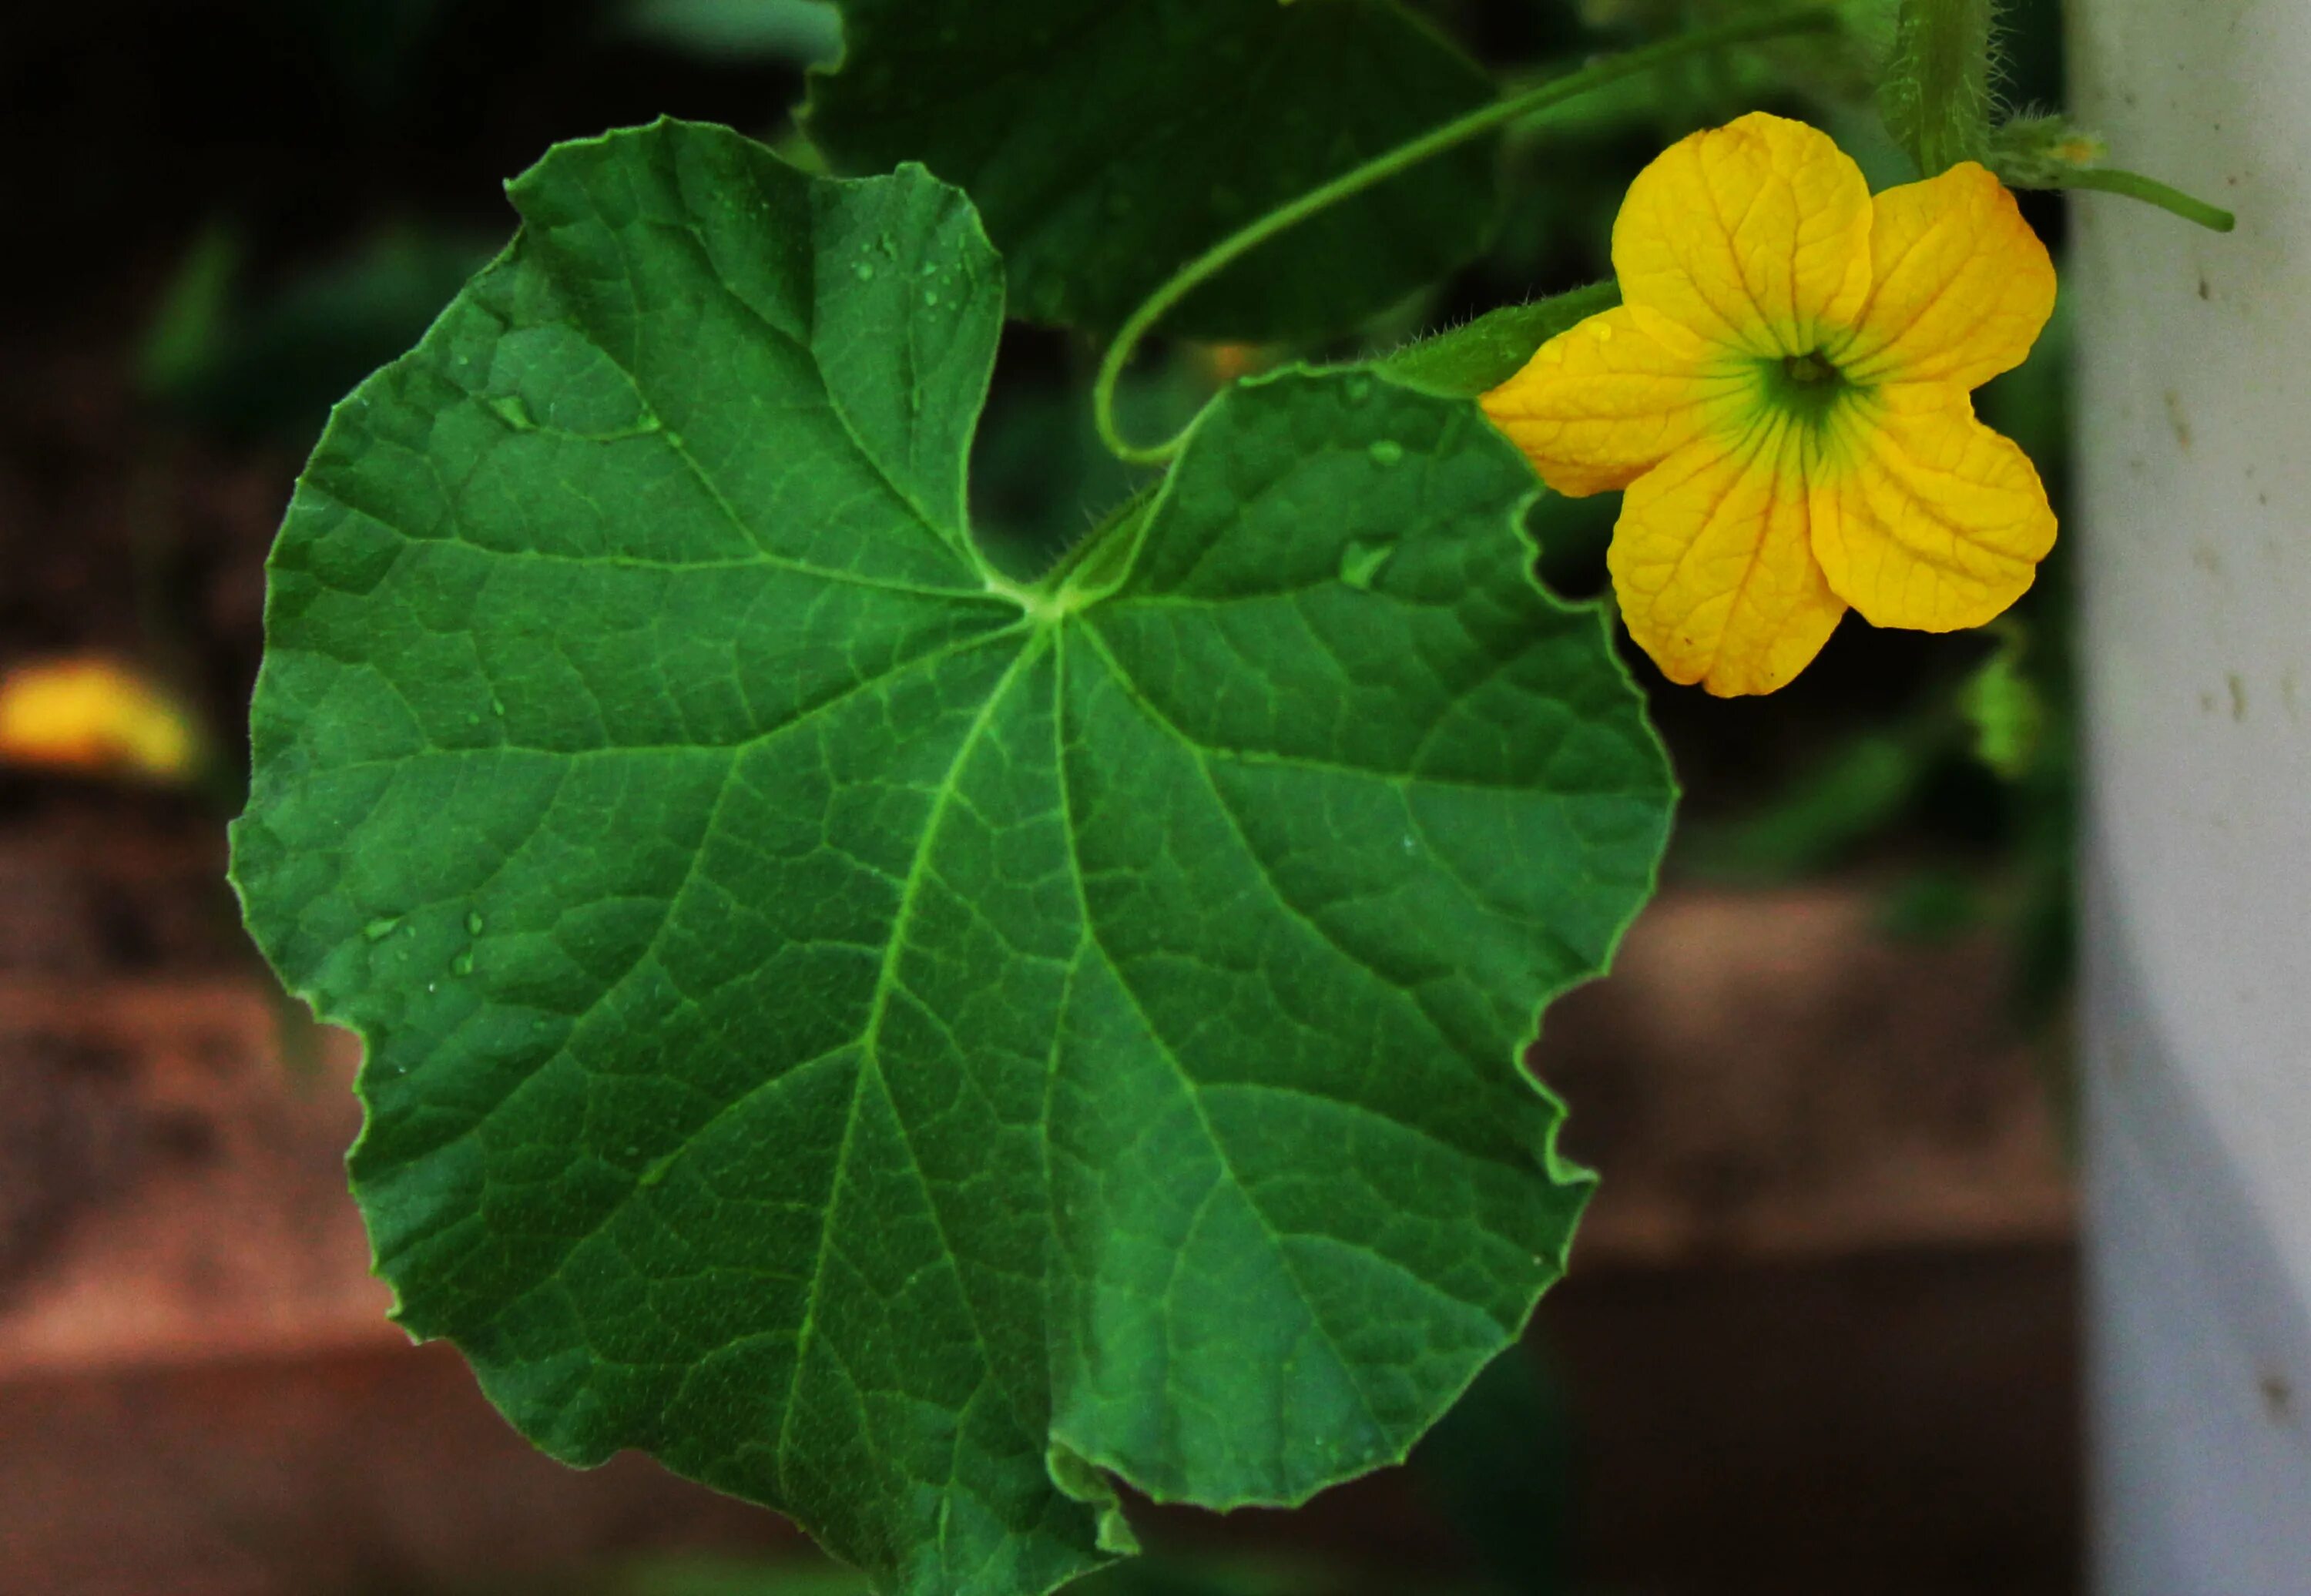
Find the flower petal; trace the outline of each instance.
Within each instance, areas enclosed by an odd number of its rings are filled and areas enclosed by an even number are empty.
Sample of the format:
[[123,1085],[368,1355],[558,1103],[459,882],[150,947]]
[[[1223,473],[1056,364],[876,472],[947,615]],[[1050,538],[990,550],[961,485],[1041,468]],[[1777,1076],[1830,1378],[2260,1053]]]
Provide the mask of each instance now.
[[1591,317],[1543,344],[1522,371],[1480,400],[1487,415],[1522,449],[1551,488],[1573,497],[1623,487],[1697,433],[1711,406],[1728,395],[1728,379],[1708,373],[1712,350],[1687,331],[1654,313],[1622,307]]
[[1932,179],[1888,189],[1876,196],[1871,242],[1873,289],[1849,341],[1833,354],[1850,379],[1861,383],[1943,381],[1967,390],[2022,362],[2053,310],[2057,283],[2048,251],[2021,215],[2011,194],[1984,167],[1965,161]]
[[1986,624],[2026,591],[2055,538],[2057,525],[2038,475],[2022,449],[1976,420],[1962,392],[1936,384],[1881,390],[1881,401],[1838,429],[1812,473],[1812,544],[1830,588],[1875,625],[1940,632]]
[[1792,679],[1819,651],[1847,606],[1829,589],[1811,550],[1801,429],[1776,419],[1735,437],[1709,433],[1683,447],[1629,489],[1608,556],[1616,592],[1632,636],[1674,682],[1700,683],[1719,697],[1771,692]]
[[1804,124],[1754,112],[1722,127],[1690,135],[1657,157],[1633,182],[1617,219],[1612,241],[1613,263],[1627,304],[1656,310],[1705,339],[1762,357],[1810,353],[1847,327],[1869,294],[1871,200],[1862,172],[1828,136]]

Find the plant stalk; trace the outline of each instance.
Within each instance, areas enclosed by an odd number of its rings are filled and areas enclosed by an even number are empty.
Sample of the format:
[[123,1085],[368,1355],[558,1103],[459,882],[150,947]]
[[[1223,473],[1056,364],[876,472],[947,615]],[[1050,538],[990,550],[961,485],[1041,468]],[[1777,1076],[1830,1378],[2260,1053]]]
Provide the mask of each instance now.
[[1114,415],[1114,393],[1122,371],[1139,343],[1162,318],[1198,287],[1247,253],[1317,213],[1489,131],[1673,60],[1736,44],[1834,30],[1839,24],[1835,12],[1814,4],[1799,10],[1727,22],[1599,60],[1591,65],[1448,121],[1263,214],[1183,266],[1138,307],[1119,329],[1102,360],[1093,388],[1094,423],[1105,448],[1128,464],[1157,465],[1176,455],[1188,435],[1185,430],[1160,444],[1138,447],[1121,437]]
[[2090,189],[2117,194],[2145,202],[2217,232],[2230,232],[2237,225],[2233,213],[2198,199],[2156,179],[2121,168],[2089,167],[2067,170],[2059,179],[2058,187],[2068,189]]

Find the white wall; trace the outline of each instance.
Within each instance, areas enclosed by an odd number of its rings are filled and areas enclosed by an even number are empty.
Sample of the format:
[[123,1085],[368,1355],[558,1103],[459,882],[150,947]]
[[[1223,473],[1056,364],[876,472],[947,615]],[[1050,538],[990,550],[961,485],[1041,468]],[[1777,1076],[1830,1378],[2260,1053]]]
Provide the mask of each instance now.
[[2110,138],[2117,158],[2238,212],[2239,231],[2224,238],[2111,196],[2078,196],[2070,288],[2079,309],[2081,496],[2071,528],[2084,595],[2088,776],[2086,1090],[2096,1583],[2103,1596],[2303,1596],[2311,1592],[2311,0],[2072,0],[2073,108]]

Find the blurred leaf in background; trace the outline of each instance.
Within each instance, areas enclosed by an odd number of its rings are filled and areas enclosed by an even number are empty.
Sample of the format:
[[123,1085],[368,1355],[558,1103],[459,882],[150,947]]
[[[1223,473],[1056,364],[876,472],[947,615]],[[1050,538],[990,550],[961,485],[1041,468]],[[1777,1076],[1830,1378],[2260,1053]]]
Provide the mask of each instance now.
[[1429,1502],[1467,1548],[1496,1589],[1520,1596],[1558,1596],[1569,1591],[1574,1469],[1571,1426],[1562,1391],[1550,1367],[1531,1347],[1519,1346],[1487,1365],[1460,1400],[1414,1452],[1409,1467]]
[[493,252],[493,245],[462,234],[424,226],[386,229],[337,260],[292,275],[266,294],[249,292],[240,283],[243,244],[231,226],[214,222],[188,248],[149,326],[136,364],[144,391],[190,424],[230,436],[280,438],[302,449],[317,436],[329,407],[365,374],[408,348]]
[[842,55],[842,25],[837,7],[824,0],[631,0],[615,23],[616,32],[712,62],[783,60],[805,65],[831,64]]
[[2045,748],[2050,712],[2042,686],[2025,672],[2029,632],[2017,621],[1993,629],[2000,640],[1999,649],[1969,676],[1960,690],[1958,708],[1974,732],[1974,755],[1997,775],[2010,781],[2022,781],[2032,772]]
[[1679,861],[1689,875],[1741,885],[1768,885],[1825,873],[1850,861],[1862,848],[1905,818],[1949,737],[1940,718],[1921,711],[1889,728],[1856,729],[1789,775],[1768,799],[1734,818],[1693,823],[1679,842]]
[[380,106],[402,93],[408,65],[431,42],[449,13],[475,0],[261,0],[280,28],[308,41],[318,65],[369,106]]
[[[839,71],[815,75],[805,126],[839,170],[871,173],[912,159],[969,192],[1007,265],[1013,316],[1103,331],[1114,327],[1181,264],[1275,206],[1429,128],[1490,101],[1490,77],[1428,23],[1389,0],[1277,4],[1266,0],[1014,0],[996,8],[963,0],[847,0],[848,49]],[[1330,209],[1257,250],[1184,302],[1167,327],[1221,339],[1310,336],[1342,332],[1473,257],[1487,239],[1497,201],[1494,141],[1479,139]]]

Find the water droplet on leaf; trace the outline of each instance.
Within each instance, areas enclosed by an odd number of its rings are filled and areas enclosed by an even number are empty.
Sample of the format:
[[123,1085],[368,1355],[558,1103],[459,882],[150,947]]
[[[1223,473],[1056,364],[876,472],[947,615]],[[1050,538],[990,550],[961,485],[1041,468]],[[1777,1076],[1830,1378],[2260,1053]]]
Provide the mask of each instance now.
[[477,911],[469,912],[466,919],[466,927],[469,935],[479,936],[483,930],[484,922],[482,915]]
[[1339,572],[1341,580],[1350,587],[1368,592],[1393,553],[1393,543],[1359,539],[1347,544],[1341,555]]
[[1395,465],[1404,458],[1403,445],[1391,439],[1380,439],[1369,443],[1367,449],[1368,456],[1375,464],[1384,467]]
[[871,282],[876,275],[875,268],[871,263],[860,262],[855,267],[856,277],[862,282]]
[[489,408],[517,432],[536,430],[536,423],[525,403],[519,396],[508,395],[491,398],[485,401]]
[[363,937],[371,942],[380,941],[388,937],[398,928],[401,922],[398,917],[381,917],[371,920],[363,928]]

